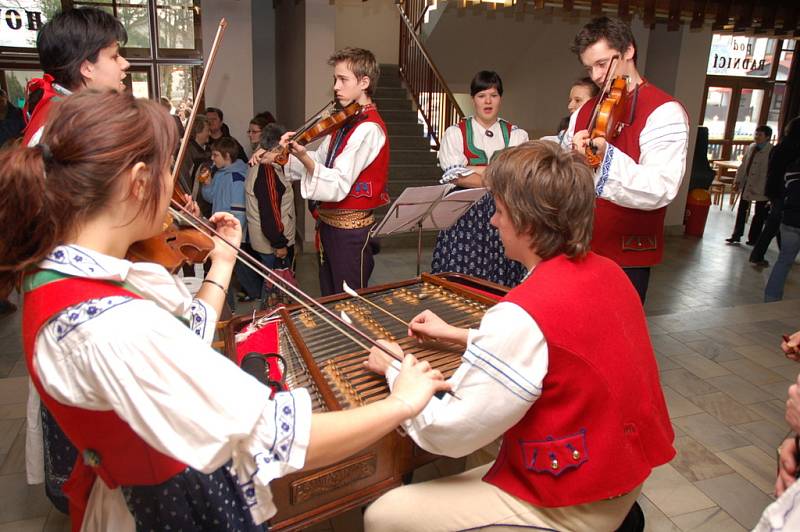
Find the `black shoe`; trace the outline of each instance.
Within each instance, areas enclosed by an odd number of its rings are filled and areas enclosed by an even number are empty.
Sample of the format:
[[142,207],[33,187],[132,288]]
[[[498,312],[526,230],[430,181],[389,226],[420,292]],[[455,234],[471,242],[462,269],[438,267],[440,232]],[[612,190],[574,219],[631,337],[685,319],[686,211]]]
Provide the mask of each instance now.
[[769,262],[767,260],[763,259],[761,260],[755,261],[751,260],[750,262],[753,266],[758,267],[767,267],[769,266]]
[[645,516],[638,502],[634,502],[633,506],[616,532],[640,532],[644,531],[645,525]]
[[733,245],[734,244],[739,244],[740,242],[740,238],[732,237],[725,239],[726,243]]
[[12,314],[17,310],[17,306],[7,300],[0,300],[0,318],[2,318]]
[[254,302],[257,298],[252,297],[245,294],[242,294],[237,298],[238,302],[245,303]]
[[754,246],[756,243],[756,241],[749,240],[744,243],[748,246]]

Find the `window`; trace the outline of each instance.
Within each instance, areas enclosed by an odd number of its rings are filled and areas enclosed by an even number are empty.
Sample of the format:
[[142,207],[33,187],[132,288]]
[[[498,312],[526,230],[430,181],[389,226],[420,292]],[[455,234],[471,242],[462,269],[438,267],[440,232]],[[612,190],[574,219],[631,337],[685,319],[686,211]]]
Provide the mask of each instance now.
[[[171,100],[192,101],[198,72],[202,65],[202,37],[200,15],[200,0],[0,0],[0,60],[11,68],[17,63],[27,68],[38,67],[35,47],[36,35],[41,26],[59,10],[74,7],[95,7],[106,11],[118,17],[128,33],[128,41],[121,52],[131,64],[126,83],[137,97],[166,97]],[[6,31],[6,26],[18,28],[12,31]]]

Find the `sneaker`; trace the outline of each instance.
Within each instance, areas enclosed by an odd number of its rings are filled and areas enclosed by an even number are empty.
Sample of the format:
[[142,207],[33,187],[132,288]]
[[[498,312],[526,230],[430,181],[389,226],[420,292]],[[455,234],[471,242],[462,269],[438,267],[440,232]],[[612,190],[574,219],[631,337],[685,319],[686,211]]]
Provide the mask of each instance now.
[[740,238],[732,237],[725,239],[726,243],[731,245],[740,243]]
[[238,296],[237,301],[243,303],[247,303],[255,301],[257,298],[252,297],[242,293]]

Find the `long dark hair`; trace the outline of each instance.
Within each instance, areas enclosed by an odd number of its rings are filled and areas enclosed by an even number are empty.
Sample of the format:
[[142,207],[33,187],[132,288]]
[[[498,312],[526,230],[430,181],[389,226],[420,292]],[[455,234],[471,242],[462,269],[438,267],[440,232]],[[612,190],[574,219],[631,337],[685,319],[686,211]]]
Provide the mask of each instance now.
[[131,94],[87,89],[69,97],[55,107],[40,144],[32,148],[18,146],[0,151],[0,224],[4,233],[0,243],[0,292],[12,286],[19,274],[45,257],[81,224],[106,208],[117,195],[119,178],[138,162],[144,162],[151,173],[142,208],[146,215],[156,216],[165,185],[164,181],[177,140],[177,130],[174,120],[157,102],[134,98]]

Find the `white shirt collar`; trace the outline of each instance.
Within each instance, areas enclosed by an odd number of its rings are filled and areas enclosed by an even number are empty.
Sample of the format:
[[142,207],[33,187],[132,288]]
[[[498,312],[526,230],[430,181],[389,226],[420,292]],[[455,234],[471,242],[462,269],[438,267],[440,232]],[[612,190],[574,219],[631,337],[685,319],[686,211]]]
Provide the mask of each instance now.
[[161,265],[150,263],[136,263],[103,254],[75,244],[57,246],[39,265],[43,269],[53,270],[67,275],[85,278],[127,283],[147,298],[153,300],[163,308],[174,314],[183,315],[188,311],[191,304],[191,296],[183,282],[173,276]]

